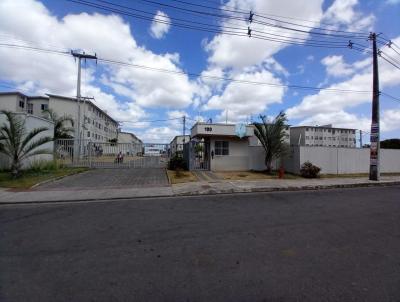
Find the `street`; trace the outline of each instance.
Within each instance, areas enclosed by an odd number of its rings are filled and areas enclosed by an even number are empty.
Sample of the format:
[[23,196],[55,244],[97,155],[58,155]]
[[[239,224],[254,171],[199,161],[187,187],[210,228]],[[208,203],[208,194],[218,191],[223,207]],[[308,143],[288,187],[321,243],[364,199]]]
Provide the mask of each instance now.
[[206,196],[141,199],[112,201],[0,206],[0,302],[39,301],[243,301],[400,301],[400,186],[386,187]]

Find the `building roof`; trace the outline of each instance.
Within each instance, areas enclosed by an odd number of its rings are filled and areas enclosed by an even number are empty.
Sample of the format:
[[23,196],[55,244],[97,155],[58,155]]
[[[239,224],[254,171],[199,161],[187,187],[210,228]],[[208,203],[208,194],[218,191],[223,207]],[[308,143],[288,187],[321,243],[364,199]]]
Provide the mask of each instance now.
[[10,91],[8,92],[0,92],[0,96],[3,95],[18,95],[22,97],[25,97],[29,99],[48,99],[48,97],[44,96],[28,96],[18,91]]
[[179,135],[175,136],[171,141],[170,144],[175,140],[176,140],[181,137],[188,138],[190,138],[190,135]]
[[[100,111],[110,119],[116,123],[117,125],[120,123],[113,118],[107,113],[92,102],[90,100],[86,100],[86,102],[90,104],[94,107]],[[45,94],[50,97],[60,98],[66,100],[73,101],[77,102],[77,98],[75,97],[69,97],[53,94]]]

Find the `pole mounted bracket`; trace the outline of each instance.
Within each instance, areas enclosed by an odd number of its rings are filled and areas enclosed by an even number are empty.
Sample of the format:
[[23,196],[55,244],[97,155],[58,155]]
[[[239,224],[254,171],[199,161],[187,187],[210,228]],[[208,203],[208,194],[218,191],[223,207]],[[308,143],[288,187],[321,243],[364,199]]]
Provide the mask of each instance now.
[[348,42],[348,48],[352,49],[353,48],[353,44],[354,44],[350,39]]
[[251,37],[251,34],[252,30],[249,26],[248,28],[248,32],[247,33],[248,37]]
[[249,14],[249,18],[248,19],[249,23],[252,23],[253,21],[254,12],[251,10]]

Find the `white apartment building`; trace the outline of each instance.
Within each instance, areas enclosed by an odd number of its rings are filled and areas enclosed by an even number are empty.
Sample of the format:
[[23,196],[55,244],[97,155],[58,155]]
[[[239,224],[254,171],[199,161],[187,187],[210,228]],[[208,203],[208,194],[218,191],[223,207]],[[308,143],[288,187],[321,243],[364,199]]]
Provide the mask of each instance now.
[[333,128],[332,125],[324,125],[322,126],[302,126],[290,127],[290,144],[293,146],[316,146],[333,147],[352,148],[356,148],[356,129],[338,128]]
[[180,135],[179,136],[175,136],[173,140],[170,143],[170,152],[172,155],[176,153],[177,152],[183,152],[183,144],[189,142],[190,140],[190,135],[184,135],[186,136]]
[[[104,142],[117,138],[118,122],[105,112],[89,100],[81,101],[80,110],[76,98],[62,96],[51,94],[47,94],[47,96],[28,96],[19,92],[0,92],[0,110],[7,110],[13,112],[24,112],[39,117],[43,117],[43,110],[50,109],[54,111],[59,116],[70,116],[74,120],[75,130],[77,134],[79,123],[82,130],[81,138],[85,139],[89,139],[93,141]],[[80,115],[80,124],[78,121]]]
[[33,115],[42,117],[42,111],[48,108],[48,97],[38,96],[28,96],[19,92],[0,92],[0,110],[7,110],[13,112],[22,112]]
[[78,116],[81,116],[80,125],[82,130],[81,137],[83,139],[88,139],[99,142],[106,142],[117,137],[118,126],[119,126],[118,122],[92,102],[91,100],[81,101],[80,108],[80,113],[76,98],[62,96],[51,94],[47,94],[49,98],[48,107],[53,110],[59,115],[65,115],[70,116],[73,118],[76,130],[78,126]]

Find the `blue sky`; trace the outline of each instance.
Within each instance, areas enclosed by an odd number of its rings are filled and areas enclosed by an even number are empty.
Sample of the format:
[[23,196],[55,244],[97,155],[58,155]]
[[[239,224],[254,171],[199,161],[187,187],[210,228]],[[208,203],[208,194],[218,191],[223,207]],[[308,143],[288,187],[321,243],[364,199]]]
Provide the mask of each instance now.
[[[122,122],[123,129],[133,132],[146,141],[168,141],[183,130],[180,116],[187,115],[189,128],[195,121],[211,118],[217,122],[244,122],[257,119],[260,113],[274,117],[281,109],[287,112],[290,124],[296,125],[303,124],[318,125],[331,123],[335,126],[354,128],[370,131],[371,94],[329,92],[293,89],[282,86],[252,85],[188,76],[192,73],[256,82],[356,90],[371,90],[372,84],[370,54],[348,49],[316,48],[179,28],[174,25],[177,18],[206,23],[226,31],[229,26],[244,28],[248,26],[247,22],[189,13],[188,9],[199,10],[221,14],[220,8],[238,11],[253,11],[259,15],[267,14],[278,15],[280,20],[297,24],[296,28],[313,25],[338,30],[367,33],[371,30],[384,33],[384,38],[393,39],[400,47],[400,0],[369,1],[353,0],[336,0],[332,1],[314,0],[293,2],[288,0],[267,1],[261,0],[199,1],[187,0],[183,2],[170,0],[134,1],[113,0],[109,2],[148,12],[149,19],[170,20],[170,25],[135,18],[67,1],[3,0],[0,4],[0,42],[62,50],[81,49],[89,53],[96,53],[101,58],[181,72],[183,76],[111,64],[88,62],[83,75],[83,94],[95,97],[96,103],[116,119]],[[28,94],[56,93],[73,96],[76,89],[76,64],[71,57],[4,47],[0,47],[0,57],[3,63],[0,67],[0,89],[4,91],[12,87]],[[400,137],[400,102],[381,96],[382,137]],[[380,59],[381,90],[400,98],[400,70]],[[273,28],[256,23],[267,19],[256,16],[251,27],[264,33],[287,35],[290,39],[305,38],[310,41],[324,37]],[[400,55],[383,46],[383,51],[400,62]],[[187,10],[179,10],[157,4],[158,2],[179,7]],[[209,6],[215,9],[200,8],[184,2]],[[360,44],[370,47],[370,42],[359,40]],[[268,20],[276,25],[284,23]],[[334,40],[344,42],[345,37]]]

